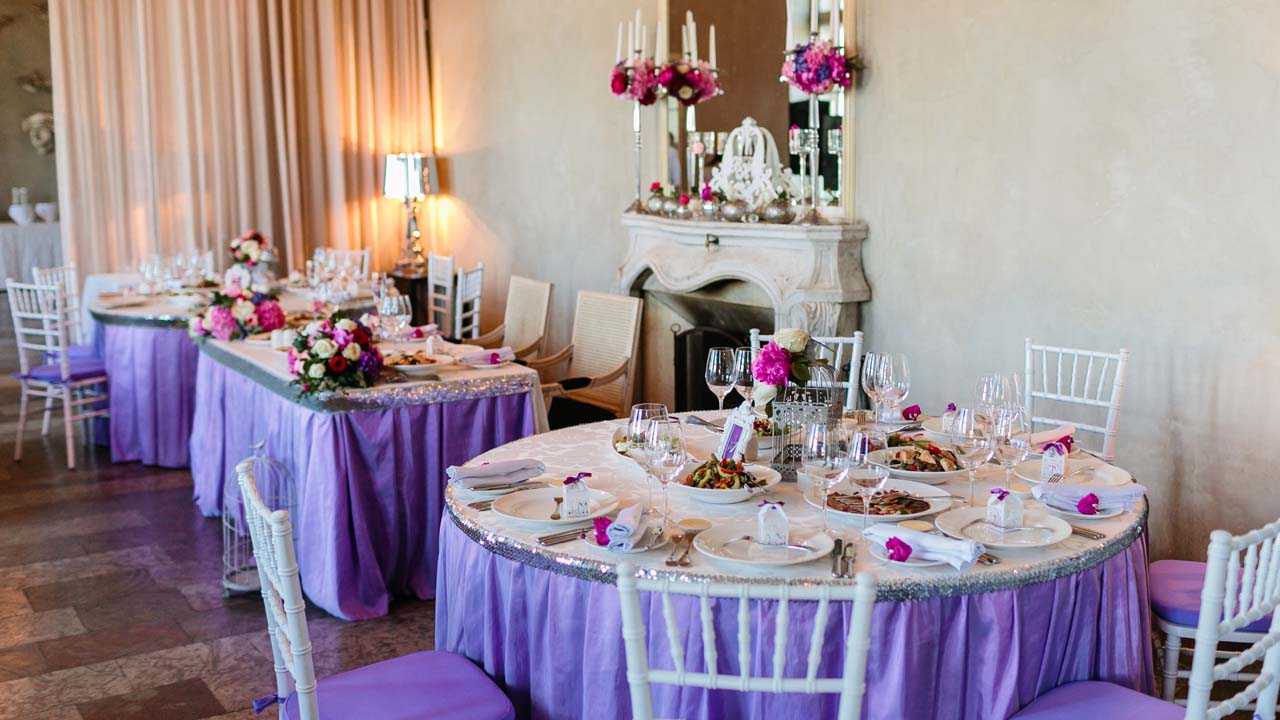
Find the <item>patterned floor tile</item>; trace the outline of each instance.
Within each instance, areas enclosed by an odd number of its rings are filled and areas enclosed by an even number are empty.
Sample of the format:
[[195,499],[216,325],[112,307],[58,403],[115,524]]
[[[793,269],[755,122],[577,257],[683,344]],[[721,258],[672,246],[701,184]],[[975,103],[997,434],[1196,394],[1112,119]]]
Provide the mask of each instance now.
[[0,619],[0,648],[8,648],[66,636],[84,633],[85,629],[73,609],[68,608],[14,615]]
[[65,669],[130,656],[140,653],[186,645],[190,641],[187,635],[175,622],[123,626],[40,642],[39,648],[49,669]]
[[42,521],[20,524],[8,523],[4,533],[0,535],[0,545],[32,544],[49,540],[112,530],[145,526],[148,522],[139,512],[132,510],[117,512],[109,512],[76,517],[67,515],[61,520],[52,522]]
[[213,715],[222,714],[225,710],[203,680],[194,679],[168,685],[78,704],[79,711],[84,720],[154,720],[159,717],[168,720],[199,720]]
[[77,605],[99,605],[131,594],[161,590],[146,569],[134,569],[73,580],[28,587],[23,590],[32,609],[37,611]]
[[21,646],[0,650],[0,682],[43,674],[48,669],[37,644],[29,644]]

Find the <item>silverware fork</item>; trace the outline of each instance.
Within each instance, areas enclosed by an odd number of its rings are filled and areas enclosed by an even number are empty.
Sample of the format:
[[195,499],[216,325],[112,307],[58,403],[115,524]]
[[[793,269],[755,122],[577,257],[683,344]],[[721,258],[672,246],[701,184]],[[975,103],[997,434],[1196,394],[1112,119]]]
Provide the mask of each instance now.
[[1073,525],[1071,527],[1072,534],[1092,540],[1102,540],[1107,537],[1105,534],[1095,530],[1094,530]]

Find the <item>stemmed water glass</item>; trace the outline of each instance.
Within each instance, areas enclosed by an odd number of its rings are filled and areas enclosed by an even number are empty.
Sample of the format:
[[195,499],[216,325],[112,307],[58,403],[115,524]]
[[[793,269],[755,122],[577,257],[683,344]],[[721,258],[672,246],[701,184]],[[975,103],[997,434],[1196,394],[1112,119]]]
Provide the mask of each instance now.
[[882,353],[879,372],[881,376],[880,385],[882,417],[881,421],[889,421],[893,419],[890,415],[890,411],[903,403],[909,395],[910,385],[910,375],[908,363],[904,354],[898,353]]
[[1004,478],[1005,488],[1010,482],[1013,468],[1027,458],[1031,449],[1029,441],[1030,427],[1025,414],[1019,405],[1007,405],[997,409],[993,417],[992,428],[993,445],[995,458],[1005,471]]
[[807,423],[805,430],[802,461],[804,473],[811,479],[812,487],[820,491],[818,498],[822,508],[824,533],[831,534],[828,505],[830,492],[846,478],[850,469],[850,432],[841,424],[831,425],[824,421]]
[[646,512],[652,512],[653,505],[652,490],[652,481],[653,471],[648,451],[649,428],[653,423],[666,421],[669,409],[662,403],[640,403],[632,406],[627,431],[628,451],[634,455],[645,472],[646,480]]
[[408,295],[385,295],[378,304],[379,318],[379,326],[383,330],[385,339],[394,340],[402,337],[410,322],[412,314],[412,308]]
[[717,398],[720,410],[724,409],[725,398],[734,386],[736,377],[733,349],[726,347],[713,347],[709,351],[704,375],[708,388]]
[[752,366],[755,353],[751,347],[739,347],[734,352],[734,389],[744,400],[749,406],[752,401],[754,383]]
[[882,383],[881,368],[884,361],[884,353],[874,352],[869,352],[865,355],[861,370],[861,387],[871,402],[873,411],[873,417],[878,420],[880,416],[880,406],[883,387]]
[[846,461],[848,466],[847,477],[859,491],[863,508],[863,528],[869,527],[870,505],[875,493],[883,487],[889,476],[888,468],[880,465],[872,464],[869,459],[871,439],[865,432],[855,432],[850,436]]
[[961,407],[956,410],[950,426],[950,434],[955,447],[957,459],[962,467],[967,470],[970,489],[970,505],[976,505],[976,469],[991,459],[994,451],[991,434],[983,422],[978,411],[971,407]]
[[670,511],[668,485],[679,475],[689,459],[684,439],[682,422],[677,418],[671,416],[650,422],[646,446],[646,450],[653,468],[661,482],[664,506],[663,515],[663,533],[669,532],[670,527]]

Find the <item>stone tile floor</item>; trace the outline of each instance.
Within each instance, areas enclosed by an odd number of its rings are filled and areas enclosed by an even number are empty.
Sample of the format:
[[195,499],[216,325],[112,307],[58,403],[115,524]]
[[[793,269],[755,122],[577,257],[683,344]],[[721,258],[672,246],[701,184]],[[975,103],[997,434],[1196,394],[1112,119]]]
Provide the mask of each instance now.
[[[66,471],[61,432],[40,438],[38,423],[29,426],[22,463],[11,462],[16,414],[16,384],[0,381],[0,720],[93,720],[251,718],[250,701],[274,691],[274,676],[260,597],[223,598],[219,582],[221,562],[221,521],[201,517],[192,504],[190,475],[185,471],[111,464],[106,451],[81,447],[80,468]],[[433,646],[433,606],[430,602],[403,600],[384,618],[356,623],[344,622],[314,608],[308,611],[318,677]]]

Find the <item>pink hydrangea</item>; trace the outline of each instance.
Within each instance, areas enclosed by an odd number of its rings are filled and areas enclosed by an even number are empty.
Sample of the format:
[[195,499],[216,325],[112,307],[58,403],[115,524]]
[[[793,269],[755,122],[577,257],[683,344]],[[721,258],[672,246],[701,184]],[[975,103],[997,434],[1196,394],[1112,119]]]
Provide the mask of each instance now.
[[259,328],[263,331],[270,331],[283,328],[286,322],[286,316],[279,302],[275,300],[265,300],[256,305],[256,315]]
[[757,382],[780,387],[785,385],[790,373],[791,359],[789,353],[775,343],[771,341],[762,348],[752,366],[753,378]]
[[229,307],[215,306],[209,309],[207,318],[208,328],[212,335],[219,340],[229,340],[239,333],[239,326]]

